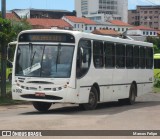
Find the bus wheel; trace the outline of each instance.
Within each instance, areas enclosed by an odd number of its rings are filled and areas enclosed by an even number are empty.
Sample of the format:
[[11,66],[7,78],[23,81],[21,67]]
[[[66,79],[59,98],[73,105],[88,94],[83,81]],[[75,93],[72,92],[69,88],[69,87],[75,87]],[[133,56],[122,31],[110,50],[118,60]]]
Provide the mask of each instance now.
[[130,88],[129,97],[127,100],[127,102],[129,105],[133,105],[135,103],[136,97],[136,88],[134,84],[132,84]]
[[40,102],[33,102],[33,105],[35,109],[41,112],[44,112],[49,111],[47,110],[51,107],[52,103]]
[[89,95],[89,103],[86,104],[82,104],[85,110],[94,110],[96,108],[98,100],[98,95],[97,91],[93,86],[92,88]]

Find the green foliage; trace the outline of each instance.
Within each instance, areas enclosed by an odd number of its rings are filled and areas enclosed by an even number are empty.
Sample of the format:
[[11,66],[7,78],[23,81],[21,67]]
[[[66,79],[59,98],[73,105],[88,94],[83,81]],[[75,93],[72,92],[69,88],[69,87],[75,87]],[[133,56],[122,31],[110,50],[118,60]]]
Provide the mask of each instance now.
[[13,22],[12,20],[13,26],[12,24],[12,28],[15,34],[14,33],[14,38],[13,39],[15,40],[19,33],[24,30],[32,29],[32,26],[25,20],[27,19],[24,19],[20,21],[15,21]]
[[7,45],[11,40],[12,42],[12,38],[14,34],[12,30],[11,22],[9,20],[0,18],[0,44],[3,45]]
[[18,21],[12,20],[12,21],[5,19],[0,18],[0,44],[2,45],[6,45],[10,42],[16,40],[17,37],[20,32],[24,30],[32,29],[31,25],[25,20],[27,19],[20,20],[22,21]]
[[160,38],[156,37],[152,37],[148,36],[146,40],[146,41],[154,44],[154,53],[160,53]]

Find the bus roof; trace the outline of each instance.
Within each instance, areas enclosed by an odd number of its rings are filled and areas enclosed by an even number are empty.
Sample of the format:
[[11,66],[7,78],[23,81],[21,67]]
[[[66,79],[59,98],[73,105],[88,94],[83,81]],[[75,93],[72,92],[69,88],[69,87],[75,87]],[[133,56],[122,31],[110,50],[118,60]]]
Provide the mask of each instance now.
[[34,29],[32,30],[26,30],[21,32],[18,37],[18,39],[20,35],[24,33],[66,33],[70,34],[74,36],[76,36],[80,38],[86,38],[91,39],[91,38],[95,40],[100,40],[118,43],[122,43],[134,45],[139,45],[144,46],[153,47],[153,44],[151,43],[139,41],[132,40],[119,38],[117,37],[106,36],[89,33],[86,33],[78,31],[65,30],[55,29]]

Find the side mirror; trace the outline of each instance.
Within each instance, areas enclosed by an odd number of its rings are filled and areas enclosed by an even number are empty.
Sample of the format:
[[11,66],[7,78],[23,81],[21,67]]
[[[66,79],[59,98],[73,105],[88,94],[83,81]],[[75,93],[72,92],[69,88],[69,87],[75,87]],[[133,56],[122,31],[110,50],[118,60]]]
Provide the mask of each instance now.
[[12,63],[14,54],[13,50],[9,45],[7,48],[7,60],[11,63]]

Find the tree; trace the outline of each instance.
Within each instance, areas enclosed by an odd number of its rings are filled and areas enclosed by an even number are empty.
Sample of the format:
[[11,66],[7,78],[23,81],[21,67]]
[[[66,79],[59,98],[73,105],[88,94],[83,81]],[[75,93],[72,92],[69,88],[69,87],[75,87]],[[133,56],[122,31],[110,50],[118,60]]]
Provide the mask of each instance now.
[[146,41],[154,44],[154,53],[160,53],[160,37],[152,37],[148,36],[146,39]]
[[25,20],[27,19],[23,19],[20,21],[12,21],[12,28],[14,32],[14,36],[13,40],[16,40],[17,37],[20,32],[24,30],[32,29],[32,26]]
[[6,46],[12,39],[12,38],[14,35],[12,28],[11,23],[9,20],[0,18],[0,42],[1,46],[4,45]]

